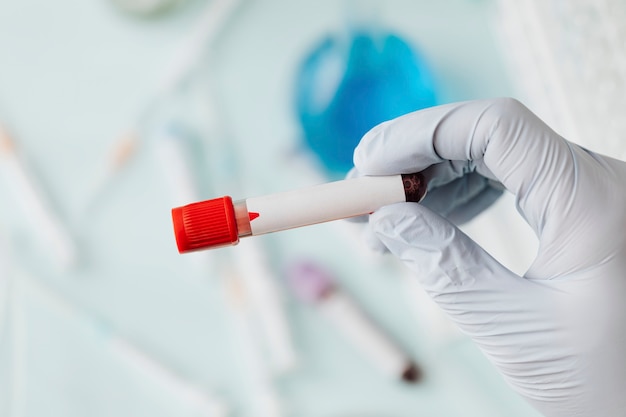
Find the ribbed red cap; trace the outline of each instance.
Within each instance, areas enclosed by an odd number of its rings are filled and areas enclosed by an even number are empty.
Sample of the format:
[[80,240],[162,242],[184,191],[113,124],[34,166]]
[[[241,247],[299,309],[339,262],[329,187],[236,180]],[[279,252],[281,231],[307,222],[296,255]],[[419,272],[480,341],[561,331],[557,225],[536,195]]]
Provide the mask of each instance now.
[[231,197],[227,196],[195,203],[172,209],[172,216],[177,246],[180,253],[236,244],[239,239],[233,204]]

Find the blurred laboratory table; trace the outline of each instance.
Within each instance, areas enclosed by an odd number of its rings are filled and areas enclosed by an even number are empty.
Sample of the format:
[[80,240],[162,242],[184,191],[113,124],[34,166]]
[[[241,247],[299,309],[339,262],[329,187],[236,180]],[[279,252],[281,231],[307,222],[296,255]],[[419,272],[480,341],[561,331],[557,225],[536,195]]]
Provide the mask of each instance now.
[[[245,260],[234,246],[206,254],[178,255],[172,231],[170,209],[179,202],[168,187],[170,161],[159,156],[157,136],[179,124],[192,145],[188,164],[193,164],[199,199],[228,194],[241,198],[313,184],[327,179],[311,155],[305,153],[293,107],[293,84],[299,63],[324,35],[343,30],[352,13],[373,13],[379,25],[401,35],[422,53],[436,77],[441,102],[516,94],[506,73],[492,28],[493,2],[482,0],[337,2],[333,1],[241,0],[211,45],[203,45],[188,77],[173,90],[161,95],[163,71],[185,57],[179,50],[200,16],[218,0],[188,0],[150,18],[124,13],[108,0],[33,0],[0,4],[0,122],[14,141],[9,153],[16,153],[50,212],[54,213],[77,253],[70,263],[58,260],[57,241],[45,239],[47,233],[16,200],[15,171],[3,167],[0,192],[0,274],[0,415],[14,417],[277,415],[307,417],[390,416],[532,417],[537,415],[507,385],[474,345],[451,327],[414,284],[406,270],[391,258],[371,254],[360,240],[358,225],[339,222],[254,238],[275,284],[294,348],[296,365],[279,375],[247,369],[237,342],[237,328],[247,317],[224,289],[222,277]],[[284,283],[284,272],[291,263],[304,259],[318,263],[332,272],[339,283],[423,368],[424,380],[417,384],[406,384],[382,374],[311,306],[295,300]],[[497,234],[481,234],[482,226],[470,225],[467,231],[520,271],[527,261],[506,253]],[[508,199],[493,209],[512,213],[513,205]],[[282,410],[262,409],[272,398]]]

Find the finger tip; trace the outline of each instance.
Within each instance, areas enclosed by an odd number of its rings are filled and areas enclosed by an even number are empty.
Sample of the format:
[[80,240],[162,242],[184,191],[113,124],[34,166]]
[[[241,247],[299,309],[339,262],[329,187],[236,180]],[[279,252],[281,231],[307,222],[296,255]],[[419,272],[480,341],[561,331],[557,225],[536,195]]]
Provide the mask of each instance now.
[[383,207],[370,215],[370,226],[373,232],[384,242],[386,238],[391,238],[395,239],[401,236],[413,238],[419,235],[429,235],[436,234],[435,230],[443,230],[448,229],[446,225],[442,223],[442,219],[427,208],[417,203],[397,203]]
[[362,175],[359,170],[355,167],[354,167],[350,169],[345,176],[346,179],[349,179],[361,177]]
[[354,150],[353,155],[353,162],[354,166],[361,174],[368,175],[383,175],[388,174],[388,167],[380,166],[380,164],[375,156],[380,154],[379,149],[382,139],[381,137],[384,131],[384,123],[383,123],[376,126],[364,134]]
[[370,216],[370,225],[373,232],[377,235],[389,235],[389,232],[397,229],[398,225],[407,217],[406,210],[411,203],[398,203],[382,207],[374,212]]
[[378,238],[378,234],[372,228],[368,227],[364,231],[362,235],[362,239],[370,254],[377,256],[381,256],[388,252],[386,245]]

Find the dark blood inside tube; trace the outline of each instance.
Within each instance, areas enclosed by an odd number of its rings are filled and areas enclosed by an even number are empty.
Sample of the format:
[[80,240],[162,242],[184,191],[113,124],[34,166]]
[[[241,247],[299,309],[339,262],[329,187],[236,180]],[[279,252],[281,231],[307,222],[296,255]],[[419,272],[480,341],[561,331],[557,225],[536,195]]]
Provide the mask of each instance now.
[[426,193],[427,188],[426,183],[424,176],[420,173],[413,173],[411,174],[403,174],[401,175],[403,183],[406,199],[407,202],[420,202],[423,198]]

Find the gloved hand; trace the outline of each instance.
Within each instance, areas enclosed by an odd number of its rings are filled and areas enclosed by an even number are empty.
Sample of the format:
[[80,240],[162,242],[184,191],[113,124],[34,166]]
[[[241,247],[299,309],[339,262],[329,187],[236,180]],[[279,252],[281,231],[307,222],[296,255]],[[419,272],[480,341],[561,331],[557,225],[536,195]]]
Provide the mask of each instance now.
[[[626,163],[590,152],[560,137],[520,103],[511,99],[495,99],[451,104],[418,111],[379,125],[365,135],[356,149],[354,159],[356,170],[363,175],[382,175],[423,171],[429,183],[429,194],[422,204],[402,203],[385,207],[370,215],[370,227],[383,244],[410,267],[429,294],[476,343],[515,389],[547,417],[626,417]],[[536,259],[523,277],[506,269],[454,225],[473,216],[494,201],[502,187],[515,195],[518,211],[536,232],[540,243]]]

